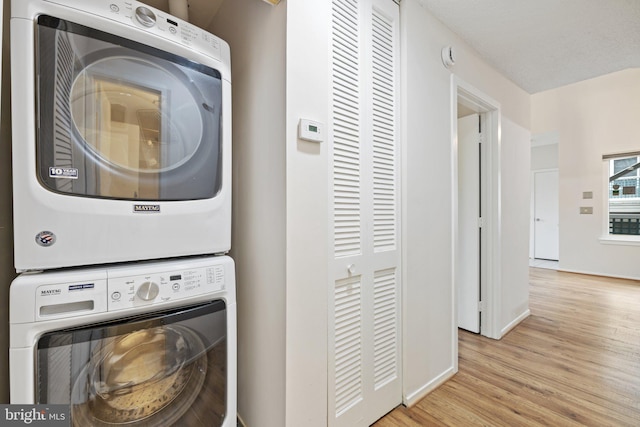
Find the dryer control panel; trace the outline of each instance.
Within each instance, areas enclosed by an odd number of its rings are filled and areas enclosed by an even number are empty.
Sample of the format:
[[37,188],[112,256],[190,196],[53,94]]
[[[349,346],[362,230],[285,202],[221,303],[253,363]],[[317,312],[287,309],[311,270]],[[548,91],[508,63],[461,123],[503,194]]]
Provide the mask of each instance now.
[[131,0],[107,0],[87,2],[86,0],[45,0],[51,3],[73,8],[94,16],[98,16],[142,29],[153,34],[186,46],[218,60],[221,60],[221,43],[225,43],[221,39],[189,23],[162,11],[140,2]]

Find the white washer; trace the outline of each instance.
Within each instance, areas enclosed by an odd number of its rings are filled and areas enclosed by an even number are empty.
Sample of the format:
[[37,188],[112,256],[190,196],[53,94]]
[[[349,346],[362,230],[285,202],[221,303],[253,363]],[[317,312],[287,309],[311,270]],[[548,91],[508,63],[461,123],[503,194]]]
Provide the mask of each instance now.
[[236,426],[236,317],[234,264],[231,258],[223,256],[99,268],[41,273],[23,274],[13,281],[10,291],[10,382],[11,404],[70,404],[73,426],[169,426],[179,420],[178,426]]
[[229,46],[222,40],[186,22],[137,1],[127,0],[13,0],[11,6],[13,159],[15,268],[19,271],[35,270],[205,254],[224,254],[230,249],[231,219],[231,94]]

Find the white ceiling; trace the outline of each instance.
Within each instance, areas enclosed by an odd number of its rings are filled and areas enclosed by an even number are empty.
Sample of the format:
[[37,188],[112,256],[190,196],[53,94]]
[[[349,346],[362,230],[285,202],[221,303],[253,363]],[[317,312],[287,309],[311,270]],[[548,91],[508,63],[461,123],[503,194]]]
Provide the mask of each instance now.
[[640,67],[640,0],[417,0],[435,16],[470,45],[489,63],[523,89],[531,94],[629,68]]
[[[416,0],[477,51],[485,60],[523,89],[531,94],[629,68],[640,67],[640,0]],[[208,28],[223,0],[188,0],[190,21],[199,27]],[[162,10],[168,11],[168,0],[141,0]]]

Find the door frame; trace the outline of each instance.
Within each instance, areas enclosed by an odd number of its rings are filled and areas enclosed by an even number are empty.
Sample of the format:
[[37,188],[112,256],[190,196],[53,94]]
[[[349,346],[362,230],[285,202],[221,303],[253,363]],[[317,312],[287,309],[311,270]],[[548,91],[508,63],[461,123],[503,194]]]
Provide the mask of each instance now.
[[482,187],[483,211],[483,232],[481,268],[483,272],[481,292],[482,306],[480,335],[496,339],[501,338],[500,319],[501,295],[501,276],[500,272],[501,246],[501,160],[500,156],[501,136],[501,107],[498,102],[452,73],[451,80],[451,162],[453,188],[452,201],[452,300],[453,304],[452,309],[453,342],[454,368],[458,370],[457,282],[457,271],[460,267],[457,262],[458,249],[458,169],[457,124],[458,102],[473,109],[484,118],[483,141],[485,154],[482,167],[485,179]]

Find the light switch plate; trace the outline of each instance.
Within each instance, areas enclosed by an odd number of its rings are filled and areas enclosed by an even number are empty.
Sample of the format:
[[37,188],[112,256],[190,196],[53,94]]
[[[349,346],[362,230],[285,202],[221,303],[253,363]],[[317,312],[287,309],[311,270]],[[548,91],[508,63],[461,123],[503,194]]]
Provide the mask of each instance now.
[[593,197],[593,192],[591,191],[586,191],[588,192],[583,192],[583,199],[592,199]]

